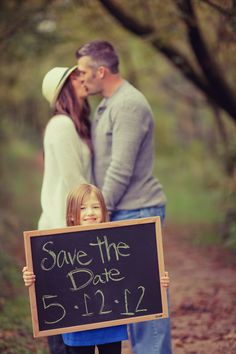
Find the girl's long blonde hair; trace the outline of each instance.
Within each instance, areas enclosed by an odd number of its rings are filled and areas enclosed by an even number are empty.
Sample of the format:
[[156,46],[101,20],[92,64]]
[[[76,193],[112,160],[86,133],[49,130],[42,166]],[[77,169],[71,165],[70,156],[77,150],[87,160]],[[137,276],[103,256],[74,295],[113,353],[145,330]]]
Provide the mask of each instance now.
[[83,202],[84,197],[91,194],[92,193],[94,193],[97,198],[102,210],[102,222],[108,221],[108,214],[104,198],[100,190],[95,186],[91,184],[81,184],[70,192],[67,197],[67,205],[66,216],[67,226],[71,226],[80,225],[80,216],[81,206]]

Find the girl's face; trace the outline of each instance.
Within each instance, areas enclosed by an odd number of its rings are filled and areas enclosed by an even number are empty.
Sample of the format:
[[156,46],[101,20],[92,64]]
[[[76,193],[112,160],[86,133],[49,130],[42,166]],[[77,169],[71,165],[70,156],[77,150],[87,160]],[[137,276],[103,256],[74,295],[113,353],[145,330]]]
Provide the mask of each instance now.
[[80,225],[85,225],[101,223],[102,221],[102,209],[99,201],[96,196],[94,192],[91,192],[91,194],[86,195],[83,199],[82,201],[80,215]]

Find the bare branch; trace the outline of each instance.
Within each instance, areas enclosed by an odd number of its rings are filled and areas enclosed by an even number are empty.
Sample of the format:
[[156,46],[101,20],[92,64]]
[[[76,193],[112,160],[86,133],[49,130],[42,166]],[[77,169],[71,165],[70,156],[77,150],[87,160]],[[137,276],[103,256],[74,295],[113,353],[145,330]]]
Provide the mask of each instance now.
[[224,8],[219,5],[216,4],[211,2],[210,0],[200,0],[200,1],[205,3],[223,15],[229,17],[235,17],[236,15],[235,10],[236,4],[235,0],[232,3],[232,9],[230,10]]
[[200,31],[197,20],[193,5],[191,0],[178,0],[177,5],[180,10],[184,21],[186,25],[189,42],[197,60],[200,67],[204,75],[212,89],[215,93],[216,97],[216,102],[220,103],[222,108],[226,110],[234,119],[236,122],[236,96],[234,92],[228,84],[221,73],[221,69],[214,60],[207,47],[207,45]]
[[225,80],[218,65],[214,62],[213,58],[208,51],[207,46],[200,32],[191,0],[175,0],[182,16],[182,19],[186,25],[189,43],[195,55],[202,73],[199,73],[185,56],[170,45],[166,45],[155,33],[154,28],[148,25],[144,26],[137,20],[133,17],[129,15],[119,6],[111,0],[98,0],[112,16],[119,21],[122,26],[131,32],[139,36],[146,36],[146,41],[150,43],[153,47],[167,58],[182,74],[185,77],[189,80],[220,107],[226,111],[233,119],[236,124],[236,95]]
[[151,34],[154,30],[152,26],[148,25],[143,25],[132,17],[127,14],[122,8],[113,2],[109,0],[99,0],[99,1],[103,6],[113,17],[120,22],[122,26],[129,30],[131,32],[139,36],[143,36]]
[[180,53],[177,49],[170,46],[165,45],[157,38],[151,40],[151,44],[162,54],[181,72],[183,76],[195,85],[201,91],[208,97],[215,101],[218,97],[217,90],[213,90],[212,88],[204,78],[204,77],[199,74],[190,62],[187,57],[185,57],[183,53]]

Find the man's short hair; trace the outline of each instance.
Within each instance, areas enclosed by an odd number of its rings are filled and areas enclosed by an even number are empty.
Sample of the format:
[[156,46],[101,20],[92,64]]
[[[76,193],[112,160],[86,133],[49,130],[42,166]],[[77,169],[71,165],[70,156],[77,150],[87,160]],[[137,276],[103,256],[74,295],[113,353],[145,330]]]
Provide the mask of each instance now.
[[94,66],[98,67],[100,66],[104,66],[108,68],[111,72],[113,74],[115,74],[119,72],[119,59],[117,54],[114,48],[111,43],[108,42],[103,40],[95,40],[90,42],[89,42],[80,47],[76,52],[76,58],[79,59],[84,56],[89,56],[92,60],[94,62]]

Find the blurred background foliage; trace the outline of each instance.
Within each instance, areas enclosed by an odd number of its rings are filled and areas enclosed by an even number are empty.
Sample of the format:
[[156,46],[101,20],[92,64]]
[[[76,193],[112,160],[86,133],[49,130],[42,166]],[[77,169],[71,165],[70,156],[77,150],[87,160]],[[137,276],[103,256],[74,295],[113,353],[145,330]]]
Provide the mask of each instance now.
[[[167,212],[169,225],[195,225],[197,230],[191,237],[197,242],[218,244],[236,250],[236,92],[235,88],[236,68],[236,0],[166,0],[164,6],[161,0],[34,0],[30,1],[14,0],[1,0],[0,5],[0,116],[0,147],[1,151],[0,170],[0,199],[1,203],[0,220],[0,240],[1,244],[0,275],[1,288],[0,293],[0,306],[4,306],[7,296],[17,290],[21,281],[17,273],[24,262],[22,231],[36,228],[40,210],[40,192],[43,170],[42,145],[43,130],[50,116],[49,104],[41,97],[41,84],[44,74],[54,66],[71,66],[75,64],[75,49],[86,41],[101,38],[112,41],[120,54],[122,74],[145,94],[153,108],[156,130],[155,138],[156,156],[155,173],[163,185],[168,199]],[[100,99],[94,97],[90,99],[93,109]]]

